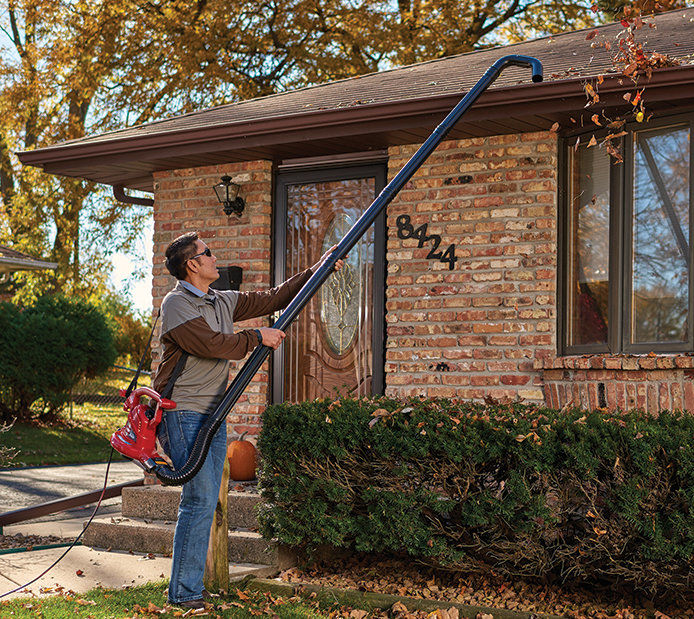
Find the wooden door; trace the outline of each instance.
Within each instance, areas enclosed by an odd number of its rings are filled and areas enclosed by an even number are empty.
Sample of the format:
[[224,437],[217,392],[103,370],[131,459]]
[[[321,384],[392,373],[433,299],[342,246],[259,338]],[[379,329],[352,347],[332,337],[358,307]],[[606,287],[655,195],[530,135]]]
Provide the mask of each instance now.
[[[343,395],[366,396],[382,390],[383,327],[383,242],[376,243],[373,225],[348,255],[341,271],[333,273],[307,305],[289,330],[282,348],[275,354],[273,400],[295,402]],[[346,176],[344,171],[337,171],[287,176],[278,183],[283,208],[278,209],[278,232],[285,242],[276,245],[276,270],[285,279],[315,263],[332,246],[339,242],[373,200],[382,182],[382,174],[367,173],[362,176]]]

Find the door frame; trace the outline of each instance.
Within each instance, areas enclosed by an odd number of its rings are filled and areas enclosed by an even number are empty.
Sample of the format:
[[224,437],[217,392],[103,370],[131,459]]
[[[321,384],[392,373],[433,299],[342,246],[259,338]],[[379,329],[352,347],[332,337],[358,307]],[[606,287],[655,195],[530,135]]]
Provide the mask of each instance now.
[[[285,172],[279,171],[275,177],[273,237],[272,249],[273,259],[273,285],[277,286],[286,280],[285,258],[286,254],[287,186],[302,183],[313,183],[374,177],[375,181],[375,198],[386,185],[387,175],[387,167],[385,162],[381,164],[351,165],[342,167],[313,169]],[[386,215],[385,210],[378,215],[373,225],[374,231],[373,313],[372,345],[372,395],[381,395],[384,391],[385,338],[385,285],[386,263],[385,257],[386,241]],[[271,403],[281,403],[284,399],[284,355],[283,346],[273,352],[271,374]]]

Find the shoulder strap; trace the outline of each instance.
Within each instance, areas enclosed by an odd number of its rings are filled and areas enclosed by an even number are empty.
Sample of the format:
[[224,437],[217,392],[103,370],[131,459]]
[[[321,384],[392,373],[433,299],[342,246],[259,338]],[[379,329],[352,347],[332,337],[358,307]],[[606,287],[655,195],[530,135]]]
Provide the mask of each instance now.
[[160,395],[164,398],[170,398],[172,393],[175,382],[182,371],[185,365],[187,359],[189,355],[184,351],[179,358],[166,386]]
[[139,362],[137,369],[133,378],[127,389],[126,388],[125,398],[129,397],[132,392],[137,386],[137,382],[145,361],[147,353],[150,347],[153,335],[159,316],[159,311],[156,316],[146,345],[142,355]]

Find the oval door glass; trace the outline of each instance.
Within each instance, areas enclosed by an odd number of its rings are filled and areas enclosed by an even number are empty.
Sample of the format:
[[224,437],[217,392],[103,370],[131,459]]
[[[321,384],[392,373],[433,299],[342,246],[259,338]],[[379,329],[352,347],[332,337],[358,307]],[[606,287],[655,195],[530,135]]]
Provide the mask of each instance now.
[[[335,354],[342,355],[348,351],[358,331],[360,316],[360,297],[362,259],[361,242],[348,255],[344,261],[343,268],[330,276],[321,289],[321,305],[320,320],[327,344]],[[321,253],[323,254],[340,241],[356,221],[354,217],[344,213],[338,213],[329,225],[324,238]]]

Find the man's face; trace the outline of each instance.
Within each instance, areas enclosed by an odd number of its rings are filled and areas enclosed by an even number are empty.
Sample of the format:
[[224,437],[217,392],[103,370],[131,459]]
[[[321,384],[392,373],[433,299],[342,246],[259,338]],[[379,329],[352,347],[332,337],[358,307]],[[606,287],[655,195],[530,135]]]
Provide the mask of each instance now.
[[188,267],[189,271],[197,276],[209,281],[210,283],[214,281],[220,276],[216,266],[216,257],[214,254],[206,255],[209,250],[207,246],[203,241],[198,239],[195,243],[196,248],[194,257],[188,260]]

